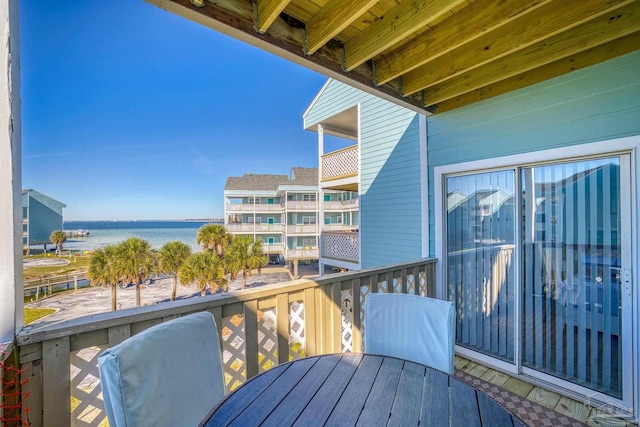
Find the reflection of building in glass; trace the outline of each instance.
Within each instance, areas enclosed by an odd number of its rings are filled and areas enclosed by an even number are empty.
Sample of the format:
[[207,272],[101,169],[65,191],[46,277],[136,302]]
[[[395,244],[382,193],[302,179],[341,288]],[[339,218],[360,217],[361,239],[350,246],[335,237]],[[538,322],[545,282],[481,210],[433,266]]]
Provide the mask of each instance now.
[[454,191],[449,194],[447,200],[448,212],[449,250],[473,247],[483,243],[497,243],[512,242],[514,238],[514,197],[502,190],[479,190],[466,197],[458,191]]

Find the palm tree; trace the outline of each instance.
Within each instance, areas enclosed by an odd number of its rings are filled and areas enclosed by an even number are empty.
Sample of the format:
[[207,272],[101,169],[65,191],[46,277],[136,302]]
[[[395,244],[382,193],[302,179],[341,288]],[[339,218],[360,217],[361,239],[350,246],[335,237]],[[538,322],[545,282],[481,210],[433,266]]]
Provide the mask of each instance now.
[[155,254],[147,241],[138,237],[131,237],[117,245],[117,261],[116,268],[125,283],[134,283],[136,287],[136,304],[139,308],[141,304],[140,286],[146,278],[148,278],[156,269],[157,262]]
[[208,224],[201,227],[197,232],[196,243],[202,246],[203,251],[208,250],[216,251],[217,255],[222,256],[226,248],[228,247],[231,240],[231,235],[227,233],[226,229],[223,225],[217,224]]
[[56,245],[56,254],[59,255],[62,251],[63,247],[63,243],[67,240],[66,232],[65,234],[62,230],[56,230],[51,233],[50,237],[50,241],[54,244]]
[[117,310],[117,287],[120,277],[115,267],[117,255],[117,248],[113,245],[109,245],[103,248],[95,250],[91,256],[87,277],[90,279],[91,286],[101,285],[104,286],[111,286],[111,305],[113,311]]
[[164,244],[160,250],[158,258],[159,262],[159,268],[160,272],[168,274],[172,277],[173,284],[171,296],[171,301],[175,300],[177,291],[178,275],[179,270],[185,263],[191,254],[191,247],[185,243],[180,241],[172,241]]
[[224,255],[225,265],[232,279],[236,278],[238,273],[242,272],[242,288],[246,287],[247,276],[251,278],[254,268],[260,274],[261,268],[267,264],[268,260],[267,256],[262,252],[262,240],[258,237],[254,242],[250,236],[235,236],[231,239],[231,243]]
[[191,255],[183,266],[179,269],[179,279],[182,284],[186,284],[195,283],[196,287],[201,292],[201,296],[205,296],[208,288],[215,292],[221,287],[226,287],[226,281],[222,260],[214,253],[210,251],[196,253]]

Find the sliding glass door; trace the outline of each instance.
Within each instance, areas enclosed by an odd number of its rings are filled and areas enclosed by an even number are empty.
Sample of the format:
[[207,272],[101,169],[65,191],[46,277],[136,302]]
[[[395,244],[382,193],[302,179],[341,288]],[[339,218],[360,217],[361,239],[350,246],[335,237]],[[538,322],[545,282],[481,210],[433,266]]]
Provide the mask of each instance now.
[[622,276],[630,261],[630,206],[624,182],[630,182],[628,156],[613,157],[509,168],[504,170],[444,177],[446,230],[446,292],[457,308],[456,344],[471,351],[512,364],[516,370],[525,369],[600,392],[622,401],[625,377],[630,378],[630,336],[624,333],[630,322],[630,295],[623,293]]
[[618,157],[527,168],[521,169],[521,197],[523,202],[522,241],[522,287],[523,291],[522,360],[523,365],[605,393],[618,398],[622,397],[622,377],[623,373],[621,343],[622,318],[621,277],[622,231],[620,189],[620,163]]
[[515,245],[515,174],[513,170],[452,177],[446,180],[447,192],[447,281],[449,298],[457,304],[457,343],[466,347],[510,362],[514,362],[515,290],[515,273],[513,260]]

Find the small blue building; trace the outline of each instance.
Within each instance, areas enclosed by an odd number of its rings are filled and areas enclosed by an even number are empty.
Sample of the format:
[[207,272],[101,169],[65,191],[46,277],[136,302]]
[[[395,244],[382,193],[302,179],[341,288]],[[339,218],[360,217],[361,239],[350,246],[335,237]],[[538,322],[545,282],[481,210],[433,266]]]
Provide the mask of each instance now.
[[34,245],[42,245],[46,246],[50,241],[50,236],[53,231],[63,229],[63,209],[67,205],[33,189],[27,189],[22,191],[23,231],[23,249],[27,254],[30,247]]

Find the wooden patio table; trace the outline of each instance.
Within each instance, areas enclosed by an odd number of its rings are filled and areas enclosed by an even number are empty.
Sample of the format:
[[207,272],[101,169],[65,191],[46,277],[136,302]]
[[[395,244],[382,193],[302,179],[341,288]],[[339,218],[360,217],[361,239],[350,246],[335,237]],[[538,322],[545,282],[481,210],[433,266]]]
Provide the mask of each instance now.
[[319,425],[340,426],[446,426],[521,426],[525,423],[481,391],[445,373],[420,364],[396,358],[376,355],[344,353],[305,358],[277,366],[251,379],[215,405],[200,426],[286,426],[290,425],[311,426]]

